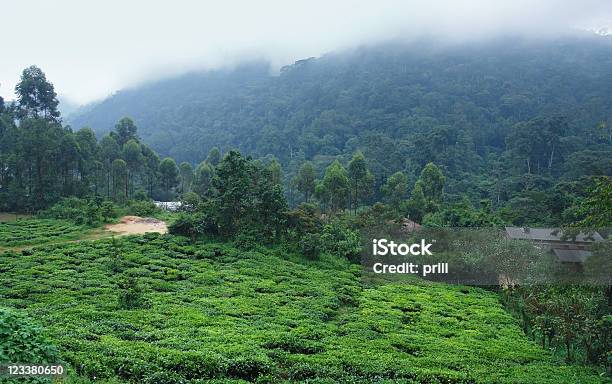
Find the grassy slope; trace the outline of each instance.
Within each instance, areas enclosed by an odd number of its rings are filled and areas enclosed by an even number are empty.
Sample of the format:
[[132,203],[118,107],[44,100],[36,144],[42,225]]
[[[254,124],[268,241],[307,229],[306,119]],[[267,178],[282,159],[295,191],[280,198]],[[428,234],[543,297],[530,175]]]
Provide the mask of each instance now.
[[[495,295],[478,289],[431,284],[361,283],[359,267],[331,257],[313,263],[278,250],[244,252],[222,244],[190,245],[180,238],[147,236],[122,239],[42,246],[31,252],[0,255],[0,303],[22,308],[42,322],[58,345],[64,357],[83,377],[170,383],[197,377],[268,382],[311,379],[315,382],[497,383],[600,383],[602,379],[586,369],[554,365],[547,354],[525,338],[513,318],[502,309]],[[127,274],[139,276],[151,305],[149,309],[119,310],[117,282]],[[116,254],[120,255],[119,272],[113,260]]]

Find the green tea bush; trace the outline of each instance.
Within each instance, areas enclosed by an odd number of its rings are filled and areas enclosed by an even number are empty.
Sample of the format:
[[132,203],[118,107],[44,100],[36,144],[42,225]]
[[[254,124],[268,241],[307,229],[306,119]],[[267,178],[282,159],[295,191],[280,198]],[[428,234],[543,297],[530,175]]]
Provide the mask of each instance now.
[[85,228],[63,220],[37,219],[25,219],[12,222],[4,223],[0,223],[0,248],[5,247],[28,245],[33,245],[60,240],[68,240],[76,238],[84,232]]
[[[322,383],[359,383],[552,384],[565,383],[600,384],[606,380],[593,369],[556,362],[548,351],[528,340],[516,320],[502,308],[498,295],[484,290],[419,281],[401,282],[365,275],[360,266],[324,252],[318,260],[307,260],[299,253],[280,247],[243,251],[230,244],[210,241],[196,242],[175,235],[148,235],[37,247],[29,255],[16,252],[0,254],[0,297],[4,306],[32,309],[61,353],[61,358],[78,373],[80,382],[145,383],[272,383],[295,382]],[[120,251],[121,275],[109,269],[109,260]]]

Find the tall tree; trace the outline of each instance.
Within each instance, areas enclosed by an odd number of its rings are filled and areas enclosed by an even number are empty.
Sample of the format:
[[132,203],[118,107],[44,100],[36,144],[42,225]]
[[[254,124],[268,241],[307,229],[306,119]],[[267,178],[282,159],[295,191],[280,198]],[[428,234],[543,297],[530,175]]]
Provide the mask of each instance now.
[[178,183],[178,179],[179,171],[177,166],[175,160],[169,157],[165,157],[161,162],[159,166],[159,170],[163,188],[165,193],[165,199],[171,199],[171,191]]
[[121,159],[115,159],[112,163],[113,194],[113,198],[117,201],[126,201],[128,197],[127,193],[128,187],[128,176],[127,165],[125,161]]
[[126,163],[127,166],[129,186],[126,190],[126,195],[129,199],[133,193],[134,185],[136,181],[136,176],[143,162],[143,157],[141,147],[137,141],[133,139],[129,139],[123,146],[122,151],[122,157]]
[[387,200],[393,207],[398,208],[400,204],[405,198],[407,193],[408,187],[408,177],[404,173],[400,172],[396,172],[388,178],[386,182],[381,189]]
[[405,213],[409,219],[420,223],[422,220],[425,213],[426,205],[426,200],[422,188],[422,184],[418,181],[411,192],[411,196],[406,205]]
[[194,179],[193,184],[193,189],[200,197],[204,198],[209,195],[210,189],[212,183],[214,172],[210,165],[206,161],[202,161],[198,166],[195,171]]
[[59,103],[53,85],[47,81],[46,76],[42,70],[35,66],[31,66],[23,70],[20,81],[16,86],[15,90],[19,104],[19,116],[21,119],[28,118],[41,118],[55,121],[59,120],[60,112],[56,109]]
[[107,197],[110,197],[113,192],[111,192],[111,182],[113,175],[113,161],[120,157],[120,148],[115,139],[115,138],[110,135],[105,135],[102,139],[98,145],[99,146],[98,151],[99,160],[103,165],[104,169],[106,172],[106,183]]
[[144,161],[145,170],[145,174],[147,181],[147,189],[150,197],[152,197],[154,193],[154,189],[157,185],[159,172],[160,159],[157,153],[155,153],[152,149],[145,145],[141,143],[141,148]]
[[246,159],[238,151],[229,151],[218,165],[213,181],[218,219],[221,231],[225,235],[234,235],[241,226],[241,221],[246,217],[249,207],[253,202],[248,196],[252,188],[251,175],[249,171],[249,165]]
[[302,193],[306,202],[308,202],[310,198],[315,192],[315,170],[313,164],[310,162],[305,162],[300,168],[296,179],[296,183],[298,191]]
[[324,185],[329,197],[329,205],[332,212],[334,213],[347,207],[346,206],[349,190],[349,178],[346,170],[337,159],[326,168],[326,169],[323,181],[323,185]]
[[179,166],[180,180],[180,187],[181,193],[185,193],[190,191],[191,189],[194,176],[193,168],[191,164],[186,162],[182,162]]
[[130,140],[133,140],[139,143],[139,139],[137,135],[137,128],[134,122],[131,118],[125,117],[117,122],[114,132],[111,132],[120,147],[121,147]]
[[368,171],[366,160],[360,150],[354,154],[348,165],[348,170],[350,189],[350,201],[356,214],[357,210],[358,204],[361,203],[372,194],[374,179],[372,173]]
[[98,189],[98,185],[100,181],[97,174],[97,170],[101,163],[98,163],[96,156],[97,156],[97,143],[94,131],[86,127],[77,131],[74,136],[79,148],[79,153],[78,176],[80,180],[82,188],[86,188],[89,184],[94,183],[95,192],[97,195]]
[[443,191],[445,182],[445,177],[440,170],[435,164],[430,162],[423,169],[418,180],[421,184],[423,194],[427,200],[438,204],[442,202]]

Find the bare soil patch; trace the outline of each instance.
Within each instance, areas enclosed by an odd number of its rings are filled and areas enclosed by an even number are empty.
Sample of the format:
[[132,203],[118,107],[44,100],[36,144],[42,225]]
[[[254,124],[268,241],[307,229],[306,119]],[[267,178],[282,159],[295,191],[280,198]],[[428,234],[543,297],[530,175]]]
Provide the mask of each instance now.
[[167,226],[164,221],[153,218],[144,218],[136,216],[125,216],[116,224],[109,224],[105,226],[105,230],[122,235],[144,234],[148,232],[155,232],[163,234],[168,232]]

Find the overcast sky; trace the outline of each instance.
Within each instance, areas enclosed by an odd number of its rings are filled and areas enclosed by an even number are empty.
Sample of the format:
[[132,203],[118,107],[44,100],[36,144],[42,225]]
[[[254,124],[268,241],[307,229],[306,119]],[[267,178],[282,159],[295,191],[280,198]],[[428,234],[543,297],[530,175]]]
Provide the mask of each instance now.
[[6,99],[14,99],[14,87],[23,68],[33,64],[40,66],[54,84],[58,93],[74,102],[84,103],[104,97],[119,89],[158,77],[174,75],[188,70],[212,68],[232,64],[245,59],[265,58],[280,66],[304,57],[317,56],[328,51],[397,38],[414,38],[425,35],[433,35],[452,40],[477,39],[510,33],[532,36],[554,36],[579,28],[612,27],[612,0],[437,0],[415,1],[372,0],[368,1],[320,0],[239,1],[223,0],[213,1],[95,0],[30,0],[26,1],[0,0],[0,24],[3,36],[0,42],[0,95]]

